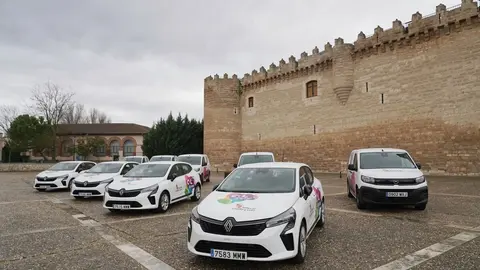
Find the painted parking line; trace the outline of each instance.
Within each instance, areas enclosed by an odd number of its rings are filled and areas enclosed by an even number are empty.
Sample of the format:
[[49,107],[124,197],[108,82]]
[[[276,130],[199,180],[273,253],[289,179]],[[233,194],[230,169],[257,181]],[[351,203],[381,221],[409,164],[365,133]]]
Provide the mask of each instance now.
[[381,217],[384,215],[379,214],[364,212],[348,210],[335,208],[331,208],[327,207],[326,210],[331,211],[346,213],[367,216]]
[[463,232],[454,236],[432,245],[428,247],[421,250],[415,252],[397,260],[393,261],[389,263],[376,268],[373,270],[406,270],[418,265],[424,262],[442,254],[452,249],[470,241],[480,236],[480,232]]
[[68,226],[53,228],[39,229],[26,231],[18,232],[14,233],[0,234],[0,237],[4,237],[15,236],[31,234],[47,232],[59,231],[64,230],[74,229],[79,227],[78,225],[76,226]]
[[325,193],[325,196],[328,196],[326,197],[330,196],[334,196],[345,195],[348,193],[344,192],[340,192],[342,193],[333,193],[331,194]]
[[472,198],[476,198],[480,199],[480,196],[476,195],[470,195],[458,194],[442,193],[429,193],[432,195],[446,196],[457,197]]

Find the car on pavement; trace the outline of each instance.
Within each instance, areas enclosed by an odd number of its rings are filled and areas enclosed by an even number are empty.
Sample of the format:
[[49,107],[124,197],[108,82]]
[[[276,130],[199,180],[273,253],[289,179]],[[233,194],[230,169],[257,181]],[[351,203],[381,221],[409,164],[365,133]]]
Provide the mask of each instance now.
[[48,169],[37,174],[34,181],[34,188],[40,191],[60,189],[70,189],[74,179],[79,176],[82,172],[91,168],[97,164],[95,162],[87,161],[63,161],[57,163]]
[[126,161],[140,163],[144,163],[149,162],[149,158],[146,156],[128,156],[124,158],[123,161]]
[[140,164],[121,177],[117,178],[111,183],[106,186],[105,190],[103,206],[113,212],[124,210],[136,210],[153,209],[161,212],[165,212],[169,209],[170,205],[187,199],[194,201],[198,201],[201,197],[201,183],[199,174],[193,170],[192,166],[186,162],[172,161],[162,161],[160,162],[151,162]]
[[99,163],[90,169],[81,174],[75,179],[71,189],[71,195],[75,198],[95,197],[99,197],[104,196],[105,186],[112,182],[116,177],[124,175],[133,168],[139,164],[135,162],[121,161],[109,161]]
[[405,149],[383,148],[367,148],[353,150],[350,155],[348,162],[347,183],[347,189],[348,197],[355,198],[358,209],[365,209],[371,204],[396,205],[412,205],[419,210],[424,210],[428,202],[428,187],[426,178],[421,170],[421,164],[415,162],[409,153]]
[[210,162],[207,155],[203,154],[186,154],[182,155],[179,155],[177,159],[179,161],[190,163],[196,172],[200,174],[201,180],[203,182],[210,182],[211,168]]
[[150,158],[149,162],[160,161],[175,161],[177,160],[177,156],[175,155],[155,155]]
[[190,252],[197,255],[230,260],[271,261],[291,259],[298,263],[303,263],[307,253],[307,239],[315,227],[322,227],[325,223],[325,199],[321,181],[316,178],[308,165],[301,163],[272,162],[274,163],[260,163],[244,165],[236,169],[219,184],[214,187],[212,192],[193,209],[188,223],[187,236],[187,247]]
[[[273,153],[271,152],[245,152],[247,153],[242,153],[239,158],[238,162],[239,163],[233,164],[233,168],[236,168],[243,165],[255,163],[268,162],[275,162],[275,158]],[[228,171],[224,173],[224,177],[225,177],[232,171]]]

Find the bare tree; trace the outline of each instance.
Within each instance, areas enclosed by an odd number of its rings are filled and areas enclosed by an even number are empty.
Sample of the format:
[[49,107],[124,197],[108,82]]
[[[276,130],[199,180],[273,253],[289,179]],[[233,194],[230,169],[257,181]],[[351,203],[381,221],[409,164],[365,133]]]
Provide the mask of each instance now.
[[95,108],[93,108],[89,110],[89,113],[87,119],[87,123],[93,124],[98,123],[111,123],[111,119],[103,112],[102,112]]
[[69,107],[73,104],[72,98],[73,100],[74,93],[65,91],[58,85],[48,81],[46,84],[35,86],[32,91],[32,95],[31,99],[33,103],[33,107],[37,113],[44,117],[47,122],[51,127],[52,137],[52,159],[56,160],[57,153],[56,152],[56,144],[57,140],[56,136],[58,128],[58,124],[64,119]]
[[1,105],[0,108],[0,132],[6,134],[7,134],[11,124],[20,113],[18,108],[16,106],[10,105]]
[[77,124],[84,123],[86,122],[85,111],[84,105],[79,103],[71,103],[73,104],[69,104],[65,113],[65,115],[61,122],[61,123],[70,124]]

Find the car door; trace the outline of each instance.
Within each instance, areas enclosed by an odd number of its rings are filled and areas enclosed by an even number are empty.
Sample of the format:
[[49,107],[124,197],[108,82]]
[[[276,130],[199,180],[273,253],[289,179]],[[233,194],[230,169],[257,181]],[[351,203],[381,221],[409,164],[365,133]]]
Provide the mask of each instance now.
[[[309,230],[312,226],[315,221],[316,201],[314,192],[312,190],[312,192],[305,200],[305,204],[306,208],[305,211],[305,217],[307,221],[307,230]],[[312,186],[308,182],[313,183],[313,179],[309,180],[309,177],[305,168],[307,167],[303,166],[299,169],[300,183],[302,185],[302,189],[303,191],[303,186],[308,185]]]
[[314,223],[319,217],[320,213],[322,204],[322,200],[321,183],[315,183],[315,178],[313,173],[311,169],[307,166],[304,167],[306,174],[306,183],[311,186],[312,186],[312,192],[311,197],[313,198],[313,202],[315,205],[315,210],[313,220]]
[[185,196],[185,191],[186,187],[183,170],[179,164],[174,164],[171,169],[169,173],[169,178],[171,182],[170,186],[171,190],[174,195],[172,197],[172,201],[178,199],[179,199],[184,196]]

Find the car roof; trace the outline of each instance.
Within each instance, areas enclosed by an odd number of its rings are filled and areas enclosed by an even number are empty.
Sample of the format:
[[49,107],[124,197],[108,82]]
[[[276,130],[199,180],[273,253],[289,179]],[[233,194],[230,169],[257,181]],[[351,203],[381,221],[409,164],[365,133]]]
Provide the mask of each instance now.
[[[133,162],[131,161],[104,161],[100,163],[104,164],[102,163],[116,164],[120,164],[131,163]],[[133,163],[137,163],[135,162],[134,162]]]
[[246,153],[242,153],[241,156],[248,155],[273,155],[273,153],[271,152],[244,152]]
[[261,163],[255,163],[243,165],[239,168],[293,168],[298,169],[303,166],[307,166],[310,167],[308,165],[304,163],[292,162],[265,162]]
[[155,157],[172,157],[175,155],[156,155],[152,156],[152,158]]
[[360,149],[357,149],[353,151],[361,153],[370,152],[383,152],[381,151],[388,152],[407,152],[407,151],[403,149],[393,148],[364,148]]
[[190,156],[196,157],[201,156],[207,156],[204,154],[182,154],[184,155],[179,155],[179,157]]
[[190,164],[185,162],[179,161],[151,161],[149,162],[140,164],[140,165],[145,164],[171,164],[169,165],[178,164]]
[[91,161],[61,161],[57,163],[79,163],[86,162],[90,162],[95,163]]

